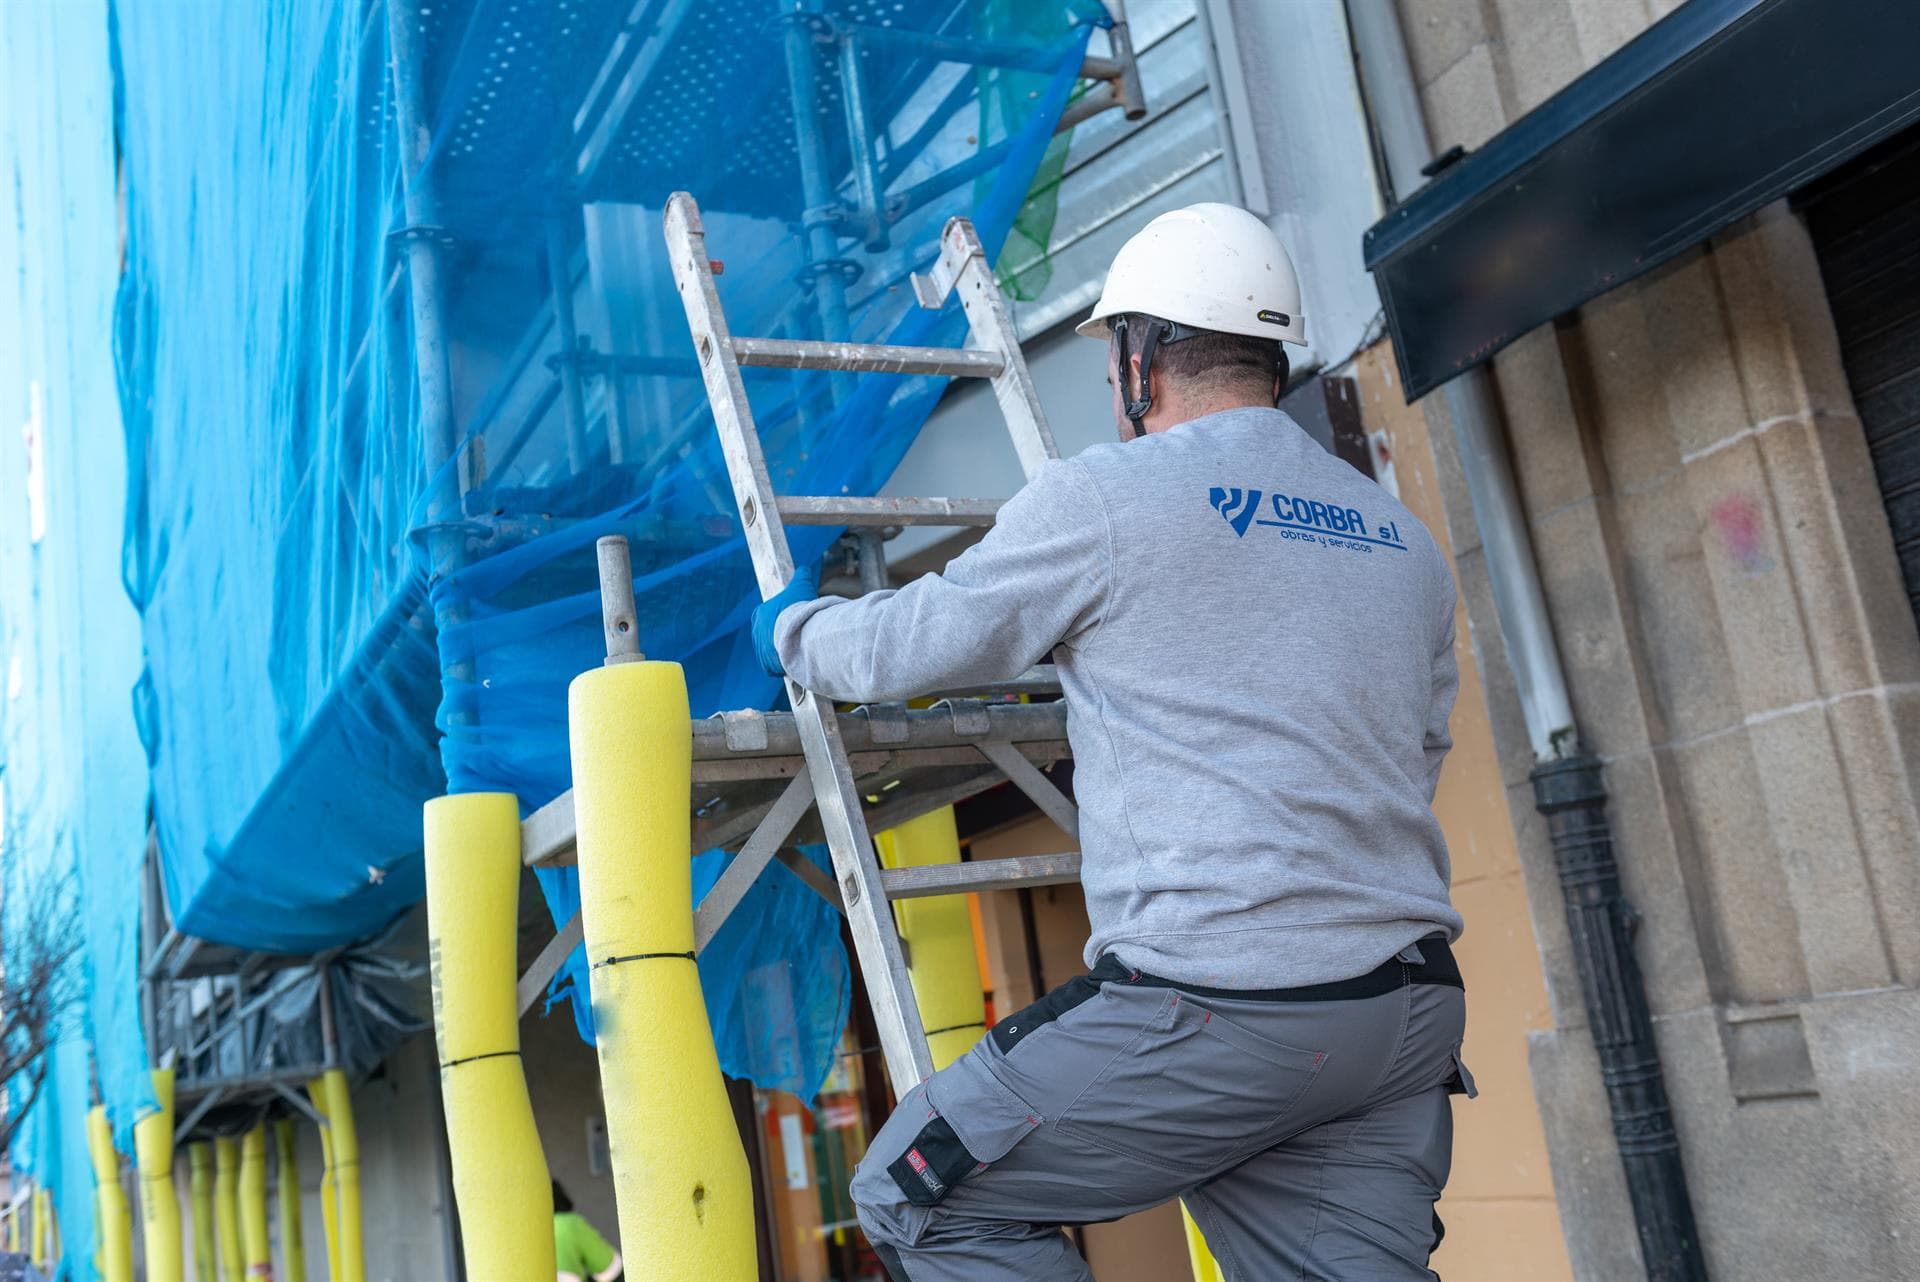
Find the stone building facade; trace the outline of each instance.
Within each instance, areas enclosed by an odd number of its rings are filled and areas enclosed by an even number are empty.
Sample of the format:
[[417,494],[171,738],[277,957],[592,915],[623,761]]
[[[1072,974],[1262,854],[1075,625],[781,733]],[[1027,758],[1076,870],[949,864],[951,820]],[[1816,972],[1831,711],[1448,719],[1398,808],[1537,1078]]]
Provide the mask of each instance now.
[[[1603,760],[1625,889],[1641,918],[1636,940],[1710,1270],[1720,1279],[1920,1278],[1920,826],[1920,646],[1882,491],[1847,376],[1815,242],[1799,209],[1782,200],[1670,264],[1513,343],[1491,365],[1557,641],[1586,748]],[[1443,397],[1398,410],[1390,359],[1358,365],[1368,420],[1403,457],[1432,459],[1546,987],[1547,1018],[1530,1039],[1530,1064],[1568,1256],[1582,1281],[1645,1276],[1568,937],[1554,861],[1528,778],[1533,761]],[[1676,6],[1671,0],[1397,0],[1435,150],[1478,146]],[[1469,931],[1505,929],[1482,915]]]

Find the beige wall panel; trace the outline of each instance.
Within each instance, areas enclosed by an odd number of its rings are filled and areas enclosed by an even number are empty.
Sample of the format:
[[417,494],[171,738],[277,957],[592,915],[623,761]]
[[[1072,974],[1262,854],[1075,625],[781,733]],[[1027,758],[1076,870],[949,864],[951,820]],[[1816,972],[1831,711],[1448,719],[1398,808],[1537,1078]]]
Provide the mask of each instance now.
[[[1504,785],[1463,594],[1456,616],[1456,652],[1462,684],[1450,725],[1455,744],[1443,770],[1435,806],[1454,858],[1455,898],[1468,927],[1457,948],[1468,990],[1469,1020],[1465,1057],[1481,1089],[1479,1100],[1455,1099],[1455,1168],[1439,1212],[1450,1227],[1433,1264],[1443,1276],[1547,1282],[1573,1276],[1561,1234],[1543,1126],[1529,1076],[1528,1035],[1553,1023]],[[1451,558],[1437,465],[1424,412],[1405,404],[1385,344],[1365,353],[1355,368],[1367,428],[1386,433],[1401,499],[1426,523]]]

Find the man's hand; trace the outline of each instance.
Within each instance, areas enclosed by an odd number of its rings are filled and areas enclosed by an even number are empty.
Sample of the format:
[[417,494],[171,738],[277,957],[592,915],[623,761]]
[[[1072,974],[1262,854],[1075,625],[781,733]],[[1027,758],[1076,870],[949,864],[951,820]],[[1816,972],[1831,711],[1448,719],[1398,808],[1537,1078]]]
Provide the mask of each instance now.
[[770,676],[784,677],[785,671],[775,643],[775,625],[781,613],[789,606],[814,599],[818,593],[820,571],[816,564],[796,569],[788,585],[776,595],[755,608],[751,621],[752,640],[759,663]]

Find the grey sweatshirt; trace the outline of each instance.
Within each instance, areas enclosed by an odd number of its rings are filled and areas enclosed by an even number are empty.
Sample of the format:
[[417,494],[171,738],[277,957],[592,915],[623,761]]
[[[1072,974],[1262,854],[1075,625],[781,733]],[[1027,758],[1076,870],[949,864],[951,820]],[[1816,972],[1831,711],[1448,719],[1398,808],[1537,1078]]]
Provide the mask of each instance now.
[[1068,699],[1092,963],[1103,951],[1152,974],[1204,987],[1269,988],[1328,982],[1368,972],[1420,937],[1462,928],[1449,899],[1449,855],[1430,804],[1449,739],[1448,718],[1456,693],[1453,580],[1443,555],[1421,522],[1377,485],[1329,454],[1277,409],[1234,409],[1048,464],[1005,506],[990,534],[936,575],[852,601],[824,599],[791,607],[779,617],[775,640],[789,674],[812,691],[849,702],[895,699],[1015,677],[1052,652]]

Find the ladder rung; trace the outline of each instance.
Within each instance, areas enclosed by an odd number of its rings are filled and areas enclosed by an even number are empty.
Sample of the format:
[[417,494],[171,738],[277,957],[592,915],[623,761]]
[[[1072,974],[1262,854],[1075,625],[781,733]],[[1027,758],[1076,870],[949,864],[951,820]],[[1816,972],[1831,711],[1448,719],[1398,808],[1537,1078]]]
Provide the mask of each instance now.
[[1078,880],[1081,858],[1078,852],[991,859],[972,862],[915,866],[882,871],[881,882],[890,900],[1062,884]]
[[909,525],[992,526],[1003,500],[991,499],[790,496],[777,499],[777,512],[788,525],[901,526]]
[[994,378],[1005,372],[1005,360],[999,353],[984,349],[932,347],[736,337],[732,340],[737,362],[744,366],[837,371]]

